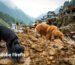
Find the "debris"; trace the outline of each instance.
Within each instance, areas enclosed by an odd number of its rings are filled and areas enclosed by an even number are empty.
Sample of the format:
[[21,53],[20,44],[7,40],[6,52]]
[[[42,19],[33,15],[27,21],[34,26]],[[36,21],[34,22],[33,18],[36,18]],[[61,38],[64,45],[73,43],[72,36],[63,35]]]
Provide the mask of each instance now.
[[13,63],[11,59],[0,59],[0,65],[12,65]]
[[[29,29],[30,32],[26,33],[25,32],[19,33],[17,35],[19,38],[21,42],[21,44],[24,48],[25,49],[24,54],[24,55],[23,59],[24,57],[23,61],[25,62],[16,63],[16,65],[75,65],[74,61],[75,61],[74,57],[75,55],[75,44],[68,44],[70,43],[68,40],[69,43],[65,43],[59,39],[54,39],[54,41],[47,40],[45,36],[40,37],[42,36],[38,36],[37,37],[38,33],[34,32],[33,33],[34,29],[32,30],[33,29]],[[3,65],[15,65],[11,63],[14,63],[9,59],[8,58],[4,59],[0,58],[0,64]],[[7,52],[5,47],[4,49],[0,48],[0,49],[2,50],[1,53],[4,51],[6,51]]]

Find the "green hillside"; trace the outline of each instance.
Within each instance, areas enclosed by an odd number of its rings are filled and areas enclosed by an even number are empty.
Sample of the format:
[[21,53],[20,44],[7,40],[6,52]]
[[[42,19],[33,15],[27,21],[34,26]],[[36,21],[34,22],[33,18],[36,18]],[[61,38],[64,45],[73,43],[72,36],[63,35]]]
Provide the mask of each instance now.
[[0,12],[0,24],[3,24],[7,26],[10,25],[11,27],[12,23],[16,23],[14,24],[18,23],[23,24],[22,22],[17,19],[14,18],[9,15],[2,12]]
[[[18,20],[22,21],[23,25],[24,24],[30,25],[34,19],[34,18],[31,17],[26,14],[20,9],[16,8],[18,7],[11,9],[13,8],[9,7],[3,3],[1,1],[0,4],[0,12],[6,13],[7,14],[14,18],[18,19]],[[8,5],[10,6],[9,3]],[[16,6],[16,5],[15,4],[15,6]]]
[[2,12],[0,12],[0,18],[10,25],[13,23],[15,23],[15,19],[10,16],[9,15]]
[[0,25],[2,25],[8,27],[9,27],[9,24],[8,24],[3,20],[0,18]]

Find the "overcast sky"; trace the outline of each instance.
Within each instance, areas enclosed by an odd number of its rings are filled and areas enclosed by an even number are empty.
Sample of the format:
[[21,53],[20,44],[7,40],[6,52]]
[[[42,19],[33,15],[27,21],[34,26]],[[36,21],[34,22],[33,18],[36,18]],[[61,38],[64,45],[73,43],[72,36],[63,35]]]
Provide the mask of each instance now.
[[[13,9],[15,6],[15,5],[19,8],[23,10],[24,12],[30,16],[35,18],[44,13],[49,12],[47,11],[52,11],[59,7],[66,1],[68,0],[0,0],[1,1],[7,4],[9,4],[10,7],[10,4]],[[13,2],[14,5],[12,5]]]

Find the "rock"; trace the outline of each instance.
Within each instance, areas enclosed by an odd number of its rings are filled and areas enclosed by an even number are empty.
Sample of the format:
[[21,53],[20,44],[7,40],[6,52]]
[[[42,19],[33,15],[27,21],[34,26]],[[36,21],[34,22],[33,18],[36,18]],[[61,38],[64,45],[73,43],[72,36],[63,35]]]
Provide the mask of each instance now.
[[43,48],[42,50],[41,45],[33,44],[32,44],[31,48],[36,51],[39,52],[43,51]]
[[22,57],[18,63],[21,64],[25,63],[25,57]]
[[73,65],[75,65],[75,55],[72,56],[68,58],[69,62]]
[[6,46],[6,42],[2,41],[0,43],[0,48],[5,48]]
[[36,42],[38,39],[33,36],[30,36],[29,39],[34,42]]
[[59,39],[58,39],[54,40],[54,42],[55,44],[53,45],[57,46],[58,50],[59,49],[63,48],[63,42]]
[[47,54],[46,50],[45,52],[44,50],[41,55],[46,56]]
[[32,46],[33,44],[34,43],[30,40],[26,40],[26,45]]
[[50,49],[50,51],[48,51],[49,55],[55,55],[56,54],[56,50],[54,49]]
[[47,64],[50,65],[51,65],[51,61],[48,61]]
[[[54,41],[47,40],[45,36],[42,36],[42,37],[39,35],[37,34],[39,33],[33,32],[34,30],[34,28],[32,32],[30,29],[28,29],[29,31],[27,34],[25,33],[19,35],[19,37],[21,41],[21,42],[25,49],[25,54],[24,52],[25,55],[24,60],[24,64],[21,63],[17,65],[75,65],[75,61],[74,63],[75,59],[74,58],[72,59],[69,58],[73,55],[75,55],[75,45],[68,44],[72,42],[66,43],[65,43],[59,39],[55,39]],[[68,58],[66,61],[62,59],[67,58]]]
[[12,65],[13,63],[11,59],[0,59],[0,65]]
[[28,58],[25,58],[25,62],[24,65],[30,65],[31,60],[29,56]]
[[52,62],[53,64],[57,62],[55,61],[54,59]]
[[30,56],[30,52],[29,49],[25,49],[25,53],[24,53],[26,58]]
[[53,60],[54,58],[55,57],[51,56],[50,55],[49,60]]
[[22,45],[25,45],[26,42],[21,42]]

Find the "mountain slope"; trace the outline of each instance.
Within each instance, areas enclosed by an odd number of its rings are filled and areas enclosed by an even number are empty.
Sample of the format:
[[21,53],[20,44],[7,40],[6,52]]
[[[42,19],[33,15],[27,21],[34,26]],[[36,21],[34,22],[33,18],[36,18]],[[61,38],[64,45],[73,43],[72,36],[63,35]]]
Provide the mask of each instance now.
[[0,18],[10,25],[13,23],[16,23],[15,19],[10,16],[9,15],[2,12],[0,12]]
[[28,24],[32,22],[31,20],[24,12],[17,8],[11,9],[13,8],[8,7],[4,4],[1,2],[0,3],[0,11],[1,11],[8,14],[13,17],[18,19],[22,21],[26,24]]
[[14,18],[9,15],[2,12],[0,12],[0,24],[4,25],[2,24],[6,25],[4,24],[8,25],[7,24],[11,26],[13,22],[14,23],[16,24],[17,23],[24,24],[19,20]]
[[9,24],[5,22],[5,21],[0,18],[0,25],[2,25],[8,27],[9,27]]

